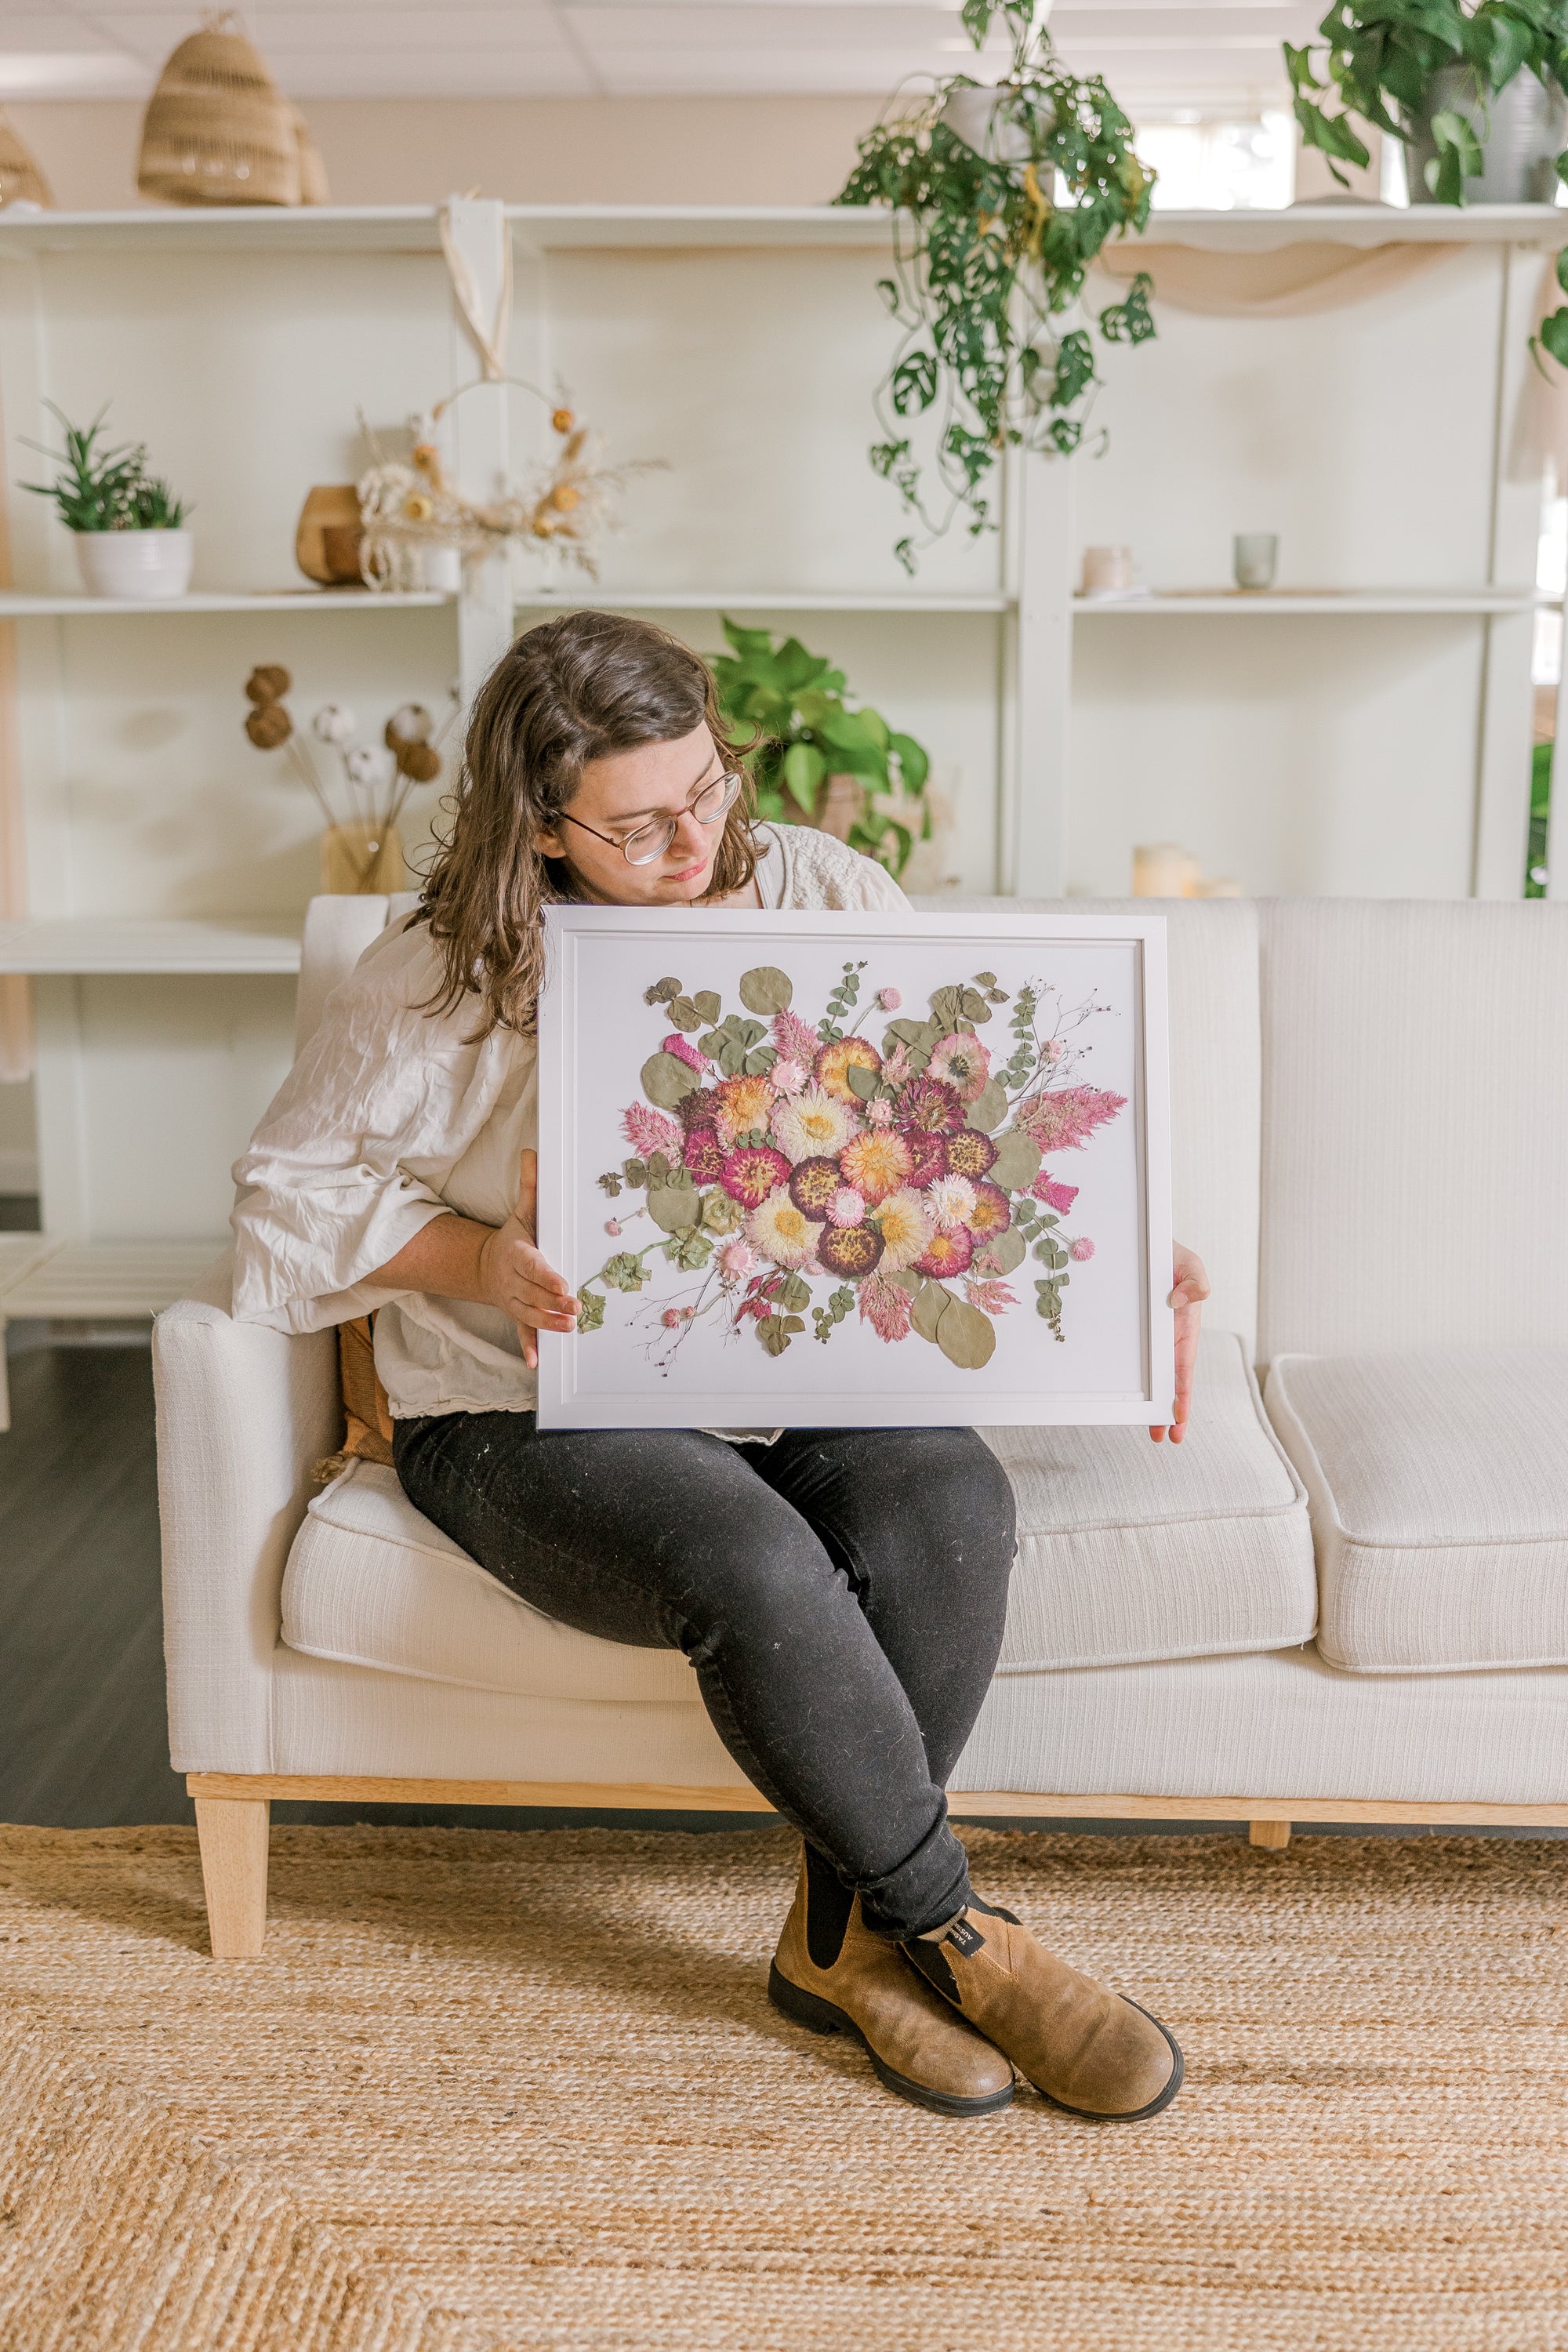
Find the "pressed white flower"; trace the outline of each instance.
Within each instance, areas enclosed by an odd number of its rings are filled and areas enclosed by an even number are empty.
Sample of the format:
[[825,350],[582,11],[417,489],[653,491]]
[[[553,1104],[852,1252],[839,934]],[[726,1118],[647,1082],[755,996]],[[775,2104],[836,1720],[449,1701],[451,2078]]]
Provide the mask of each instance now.
[[851,1187],[844,1187],[837,1192],[828,1207],[828,1221],[836,1227],[847,1228],[858,1225],[865,1218],[866,1203],[861,1194]]
[[858,1131],[858,1120],[846,1104],[821,1087],[815,1086],[774,1108],[772,1131],[779,1146],[792,1163],[816,1156],[835,1157]]
[[939,1225],[949,1228],[964,1225],[974,1208],[976,1197],[974,1184],[964,1177],[949,1175],[939,1178],[929,1189],[926,1196],[931,1212]]
[[357,728],[357,720],[353,711],[334,704],[328,704],[318,710],[311,721],[312,730],[320,740],[341,746],[346,744],[353,736]]
[[927,1251],[934,1233],[933,1222],[921,1193],[906,1186],[885,1199],[877,1212],[877,1222],[884,1244],[881,1270],[889,1274],[911,1266]]
[[786,1190],[781,1189],[770,1194],[746,1219],[745,1234],[752,1246],[762,1255],[779,1266],[793,1269],[802,1266],[814,1254],[821,1230],[793,1202]]
[[788,1096],[797,1095],[806,1087],[807,1072],[799,1061],[785,1057],[775,1064],[769,1074],[773,1084],[779,1093]]

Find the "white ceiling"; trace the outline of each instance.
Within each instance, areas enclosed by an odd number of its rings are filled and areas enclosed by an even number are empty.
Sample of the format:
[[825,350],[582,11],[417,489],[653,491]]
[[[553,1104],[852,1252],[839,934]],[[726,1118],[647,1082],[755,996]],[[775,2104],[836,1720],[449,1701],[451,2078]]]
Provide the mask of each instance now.
[[[958,18],[959,0],[255,0],[238,13],[283,87],[297,98],[889,93],[904,77],[964,71],[974,56]],[[1248,111],[1283,98],[1280,40],[1307,38],[1323,0],[1228,0],[1228,5],[1190,5],[1188,0],[1057,0],[1051,28],[1064,59],[1079,70],[1101,70],[1123,103],[1144,116],[1192,105],[1206,111]],[[198,23],[199,8],[153,8],[143,0],[0,0],[0,98],[144,97],[167,53]],[[1004,49],[994,38],[979,71],[994,71]]]

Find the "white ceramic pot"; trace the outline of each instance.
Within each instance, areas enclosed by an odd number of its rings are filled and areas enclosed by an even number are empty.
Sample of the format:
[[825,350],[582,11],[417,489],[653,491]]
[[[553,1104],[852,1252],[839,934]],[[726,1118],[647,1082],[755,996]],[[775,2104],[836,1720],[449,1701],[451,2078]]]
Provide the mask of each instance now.
[[194,562],[194,539],[190,530],[163,529],[75,533],[79,566],[89,595],[108,598],[153,600],[178,597],[188,591]]
[[422,575],[425,589],[453,594],[460,593],[463,580],[461,551],[454,546],[428,545],[422,550]]

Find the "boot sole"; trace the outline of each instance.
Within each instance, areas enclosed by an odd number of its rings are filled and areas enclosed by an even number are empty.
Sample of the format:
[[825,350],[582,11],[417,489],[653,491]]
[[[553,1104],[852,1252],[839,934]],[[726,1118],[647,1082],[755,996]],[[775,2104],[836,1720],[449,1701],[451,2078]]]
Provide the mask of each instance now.
[[1034,2085],[1041,2098],[1060,2111],[1095,2122],[1128,2122],[1147,2119],[1157,2115],[1172,2103],[1181,2090],[1184,2077],[1184,2058],[1180,2047],[1163,2022],[1124,1994],[1121,1999],[1155,2026],[1170,2048],[1174,2063],[1171,2078],[1156,2098],[1138,2110],[1109,2114],[1074,2107],[1045,2092],[1037,2084]]
[[770,2000],[794,2022],[821,2035],[846,2034],[860,2043],[883,2085],[910,2104],[945,2116],[960,2118],[989,2114],[1005,2106],[1013,2098],[1013,2084],[982,2098],[968,2099],[933,2090],[900,2074],[881,2058],[854,2019],[847,2011],[796,1986],[782,1974],[775,1962],[771,1968],[768,1990]]

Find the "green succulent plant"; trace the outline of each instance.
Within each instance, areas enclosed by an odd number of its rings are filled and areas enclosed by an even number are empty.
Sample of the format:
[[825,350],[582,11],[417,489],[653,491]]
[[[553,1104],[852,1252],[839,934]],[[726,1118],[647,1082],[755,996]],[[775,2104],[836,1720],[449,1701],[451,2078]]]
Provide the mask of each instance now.
[[[949,101],[980,86],[964,75],[942,80],[931,94],[887,116],[859,142],[859,160],[837,203],[894,206],[895,275],[879,289],[902,334],[875,402],[884,436],[869,451],[875,471],[893,482],[924,537],[906,534],[894,550],[907,571],[963,511],[973,534],[996,525],[989,477],[1007,446],[1068,456],[1079,446],[1099,377],[1096,342],[1089,325],[1065,323],[1082,294],[1087,270],[1108,239],[1147,226],[1155,175],[1135,154],[1131,124],[1100,77],[1076,77],[1057,59],[1031,0],[964,0],[961,17],[976,48],[1000,18],[1012,35],[1012,61],[996,88],[982,149],[959,133]],[[1140,273],[1124,297],[1098,314],[1103,341],[1138,343],[1154,335],[1148,277]],[[939,512],[927,506],[908,422],[937,409],[936,470],[946,499]]]
[[776,822],[811,824],[816,816],[821,788],[830,773],[851,773],[864,785],[861,811],[849,835],[850,844],[898,876],[904,870],[918,835],[910,824],[875,805],[878,796],[894,795],[919,809],[918,838],[930,838],[931,816],[925,797],[930,764],[926,751],[910,736],[892,730],[870,707],[847,708],[846,674],[791,636],[776,646],[769,630],[742,627],[725,616],[721,623],[731,651],[710,658],[725,713],[738,727],[752,726],[763,739],[750,762],[762,818]]
[[27,491],[54,499],[64,527],[76,533],[139,530],[174,530],[181,527],[188,509],[175,497],[167,482],[148,473],[145,444],[100,446],[107,404],[88,428],[77,428],[53,401],[43,404],[59,422],[65,440],[62,451],[31,440],[24,443],[62,468],[52,484],[19,484]]

